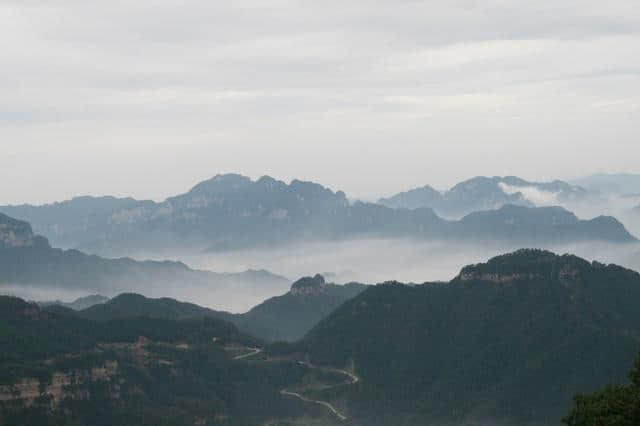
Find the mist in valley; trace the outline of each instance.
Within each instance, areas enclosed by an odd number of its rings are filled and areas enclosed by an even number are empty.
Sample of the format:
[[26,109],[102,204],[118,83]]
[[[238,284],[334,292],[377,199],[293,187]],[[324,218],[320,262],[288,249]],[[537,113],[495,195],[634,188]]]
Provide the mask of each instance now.
[[342,284],[355,281],[367,284],[375,284],[387,281],[397,281],[405,283],[417,283],[452,280],[465,265],[485,262],[495,256],[523,248],[542,248],[561,254],[573,254],[591,261],[616,264],[638,271],[640,270],[640,243],[616,244],[597,242],[526,247],[490,241],[479,243],[470,243],[446,241],[420,241],[413,239],[360,239],[344,241],[321,241],[291,244],[272,248],[257,248],[246,250],[198,253],[174,251],[169,254],[194,269],[237,273],[248,270],[266,270],[287,278],[287,285],[263,285],[259,282],[231,287],[204,287],[185,283],[178,286],[168,284],[149,286],[143,284],[130,290],[153,296],[167,296],[204,305],[216,309],[242,312],[268,298],[285,293],[292,282],[302,277],[323,274],[327,281]]
[[484,244],[467,244],[447,241],[423,242],[406,239],[374,239],[338,242],[323,242],[300,244],[273,249],[243,251],[185,256],[182,260],[195,267],[206,269],[241,270],[248,268],[263,269],[273,271],[293,279],[318,273],[329,273],[327,278],[338,283],[356,281],[372,284],[393,280],[409,283],[420,283],[428,281],[448,281],[456,276],[463,266],[486,261],[492,257],[522,248],[542,248],[561,254],[569,253],[592,260],[608,263],[614,263],[636,270],[640,270],[640,244],[619,245],[594,242],[566,245],[535,247],[511,246],[488,241]]
[[[640,243],[623,243],[584,242],[573,244],[547,244],[531,247],[488,239],[479,241],[418,239],[414,238],[360,238],[343,240],[307,240],[272,246],[264,244],[245,249],[210,251],[204,246],[174,246],[167,244],[158,245],[151,251],[112,251],[106,257],[113,259],[128,256],[138,261],[178,261],[185,264],[170,273],[157,273],[146,275],[137,270],[120,276],[116,274],[105,279],[95,279],[90,275],[82,282],[44,281],[37,284],[2,284],[0,292],[32,300],[70,300],[91,294],[100,294],[111,297],[124,292],[137,292],[149,297],[169,297],[202,305],[214,309],[238,313],[247,311],[267,299],[286,293],[293,282],[302,277],[323,274],[328,282],[345,283],[354,281],[369,284],[391,281],[414,283],[452,280],[465,265],[488,261],[492,257],[522,248],[542,248],[561,254],[568,253],[605,263],[614,263],[635,270],[640,270]],[[538,207],[559,205],[573,212],[581,219],[591,219],[600,215],[615,216],[635,236],[640,235],[640,213],[632,210],[640,200],[638,196],[609,195],[581,201],[562,201],[557,194],[534,188],[501,188],[506,194],[518,189],[525,199]],[[194,271],[183,271],[184,265]]]

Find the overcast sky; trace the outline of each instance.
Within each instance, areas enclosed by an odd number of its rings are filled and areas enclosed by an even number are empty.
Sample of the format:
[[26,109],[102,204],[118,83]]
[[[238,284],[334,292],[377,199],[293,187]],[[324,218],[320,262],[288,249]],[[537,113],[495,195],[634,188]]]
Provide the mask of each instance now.
[[355,197],[370,198],[429,183],[441,189],[470,176],[515,174],[537,180],[607,171],[640,172],[640,8],[636,0],[443,1],[367,0],[332,1],[86,0],[0,0],[0,203],[45,202],[83,194],[110,194],[159,199],[187,190],[197,182],[221,172],[239,172],[255,178],[267,174],[287,181],[293,178],[317,181]]

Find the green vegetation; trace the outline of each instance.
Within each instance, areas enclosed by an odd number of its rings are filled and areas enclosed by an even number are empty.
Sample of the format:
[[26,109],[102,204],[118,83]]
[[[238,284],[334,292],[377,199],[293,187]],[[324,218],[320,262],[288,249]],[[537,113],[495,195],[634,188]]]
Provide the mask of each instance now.
[[[305,407],[290,403],[280,396],[279,389],[297,381],[304,375],[305,367],[289,362],[254,362],[234,361],[227,347],[253,347],[261,343],[256,339],[242,334],[230,323],[215,318],[199,318],[176,320],[140,316],[97,322],[85,319],[66,309],[45,310],[16,298],[0,296],[0,385],[10,385],[33,377],[41,391],[51,386],[53,375],[65,374],[82,378],[77,383],[67,386],[65,396],[55,404],[47,390],[30,407],[17,400],[0,403],[0,424],[7,425],[176,425],[193,424],[200,418],[211,424],[258,424],[268,418],[284,415],[300,415]],[[118,367],[114,377],[101,377],[90,379],[92,370],[109,362],[116,362]]]
[[632,384],[624,385],[610,385],[606,389],[589,394],[583,394],[575,396],[575,406],[572,411],[563,421],[567,426],[635,426],[640,424],[640,356],[636,359],[634,369],[628,374]]
[[629,374],[632,384],[624,385],[610,385],[606,389],[589,394],[583,394],[575,396],[575,406],[569,415],[562,420],[568,426],[635,426],[640,424],[640,355],[636,360],[634,368]]
[[456,424],[499,423],[523,425],[555,424],[566,413],[576,392],[594,390],[612,381],[623,382],[626,366],[640,349],[640,274],[619,267],[588,262],[573,256],[557,256],[549,252],[526,250],[493,259],[485,264],[468,267],[450,283],[409,286],[396,283],[388,283],[372,287],[347,302],[322,321],[298,344],[288,347],[279,345],[269,349],[277,353],[304,352],[314,364],[353,368],[362,380],[349,397],[349,412],[365,424]]
[[[182,319],[207,317],[224,319],[234,324],[242,331],[268,341],[294,341],[301,338],[314,326],[342,303],[358,294],[366,288],[364,284],[353,283],[338,285],[326,283],[321,275],[303,278],[292,285],[292,290],[281,296],[271,298],[243,314],[233,314],[213,310],[189,303],[181,302],[168,298],[152,299],[136,294],[122,294],[102,304],[98,304],[78,312],[78,316],[98,321],[105,321],[139,315],[168,319]],[[312,286],[302,291],[297,287],[303,282],[311,282]]]
[[[320,274],[313,277],[305,277],[293,284],[291,291],[281,296],[271,298],[242,315],[237,315],[231,320],[243,331],[259,337],[267,341],[287,341],[292,342],[301,338],[319,322],[344,302],[354,297],[366,289],[366,285],[355,283],[340,285],[326,283]],[[306,288],[300,288],[301,283],[307,283]]]
[[[324,314],[319,305],[340,304],[297,343],[274,343],[261,350],[263,343],[217,315],[227,315],[236,323],[240,317],[169,299],[150,299],[130,293],[78,312],[55,305],[44,309],[16,298],[0,297],[0,390],[6,400],[8,384],[24,384],[24,378],[33,378],[42,390],[34,404],[26,406],[15,400],[0,403],[0,425],[154,425],[214,424],[237,425],[277,424],[420,425],[495,424],[525,426],[558,424],[578,392],[596,392],[577,396],[573,412],[564,421],[569,426],[636,425],[637,417],[640,359],[631,375],[631,384],[625,384],[626,368],[640,350],[640,274],[623,268],[537,250],[523,250],[466,267],[452,282],[411,285],[390,282],[371,287],[330,285],[319,276],[298,280],[287,295],[271,300],[253,310],[255,323],[263,322],[264,328],[298,332],[286,322],[304,322]],[[63,374],[78,376],[61,397],[51,390]],[[113,363],[118,366],[110,375],[89,373]],[[360,294],[340,305],[349,290]],[[600,392],[609,383],[618,383]]]

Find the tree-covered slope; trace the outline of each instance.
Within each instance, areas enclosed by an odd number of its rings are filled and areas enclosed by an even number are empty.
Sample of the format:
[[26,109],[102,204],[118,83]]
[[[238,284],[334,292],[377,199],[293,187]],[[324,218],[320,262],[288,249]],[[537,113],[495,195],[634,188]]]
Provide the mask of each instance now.
[[634,426],[640,424],[640,357],[638,357],[629,375],[630,383],[610,385],[604,389],[588,394],[583,393],[576,395],[574,408],[562,421],[568,426]]
[[295,282],[289,292],[281,296],[274,297],[267,300],[244,314],[235,316],[232,321],[242,330],[269,341],[295,341],[303,337],[309,330],[340,305],[365,290],[367,286],[359,283],[352,283],[341,285],[326,283],[321,274],[314,277],[305,277]]
[[640,274],[620,267],[589,262],[573,256],[557,256],[545,251],[527,250],[491,259],[488,263],[465,267],[459,276],[449,283],[409,286],[396,283],[387,283],[370,288],[344,304],[307,334],[295,350],[304,351],[313,363],[352,368],[361,378],[360,389],[348,397],[351,413],[365,424],[398,424],[416,425],[431,421],[441,424],[496,424],[537,425],[556,424],[567,411],[574,393],[595,389],[607,383],[624,380],[626,368],[640,349]]
[[274,362],[252,363],[236,359],[236,354],[260,344],[257,340],[241,333],[229,322],[211,318],[173,320],[140,316],[97,322],[82,318],[71,311],[58,307],[45,310],[16,298],[0,296],[0,424],[30,426],[61,425],[174,425],[215,424],[252,425],[262,424],[275,416],[302,415],[304,407],[283,399],[278,392],[281,388],[301,379],[305,369],[292,362]]
[[115,297],[104,303],[91,306],[78,312],[77,315],[81,317],[97,321],[107,321],[116,319],[127,318],[138,316],[146,316],[154,318],[170,319],[174,320],[209,317],[232,317],[232,314],[216,311],[190,303],[182,302],[169,298],[148,298],[139,294],[131,293],[124,293]]
[[237,314],[213,310],[190,303],[181,302],[170,298],[148,298],[138,294],[121,294],[105,303],[92,306],[77,313],[81,317],[98,321],[106,321],[143,315],[155,318],[174,319],[200,318],[204,317],[219,318],[232,322],[242,331],[267,341],[294,341],[299,339],[314,326],[342,303],[358,294],[365,289],[366,285],[355,283],[340,285],[326,283],[321,275],[299,279],[293,284],[290,291],[282,295],[268,299],[245,313]]

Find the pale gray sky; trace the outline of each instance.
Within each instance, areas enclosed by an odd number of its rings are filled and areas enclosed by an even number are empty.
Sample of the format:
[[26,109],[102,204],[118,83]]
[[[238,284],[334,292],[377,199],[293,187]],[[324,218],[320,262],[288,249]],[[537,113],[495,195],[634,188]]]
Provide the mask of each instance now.
[[640,8],[636,0],[426,1],[398,0],[305,1],[115,0],[0,0],[0,203],[45,202],[82,194],[111,194],[160,199],[184,191],[201,180],[222,172],[239,172],[256,178],[265,173],[287,181],[293,178],[317,181],[355,197],[376,197],[428,183],[442,188],[470,176],[515,174],[532,180],[565,177],[604,171],[640,172]]

